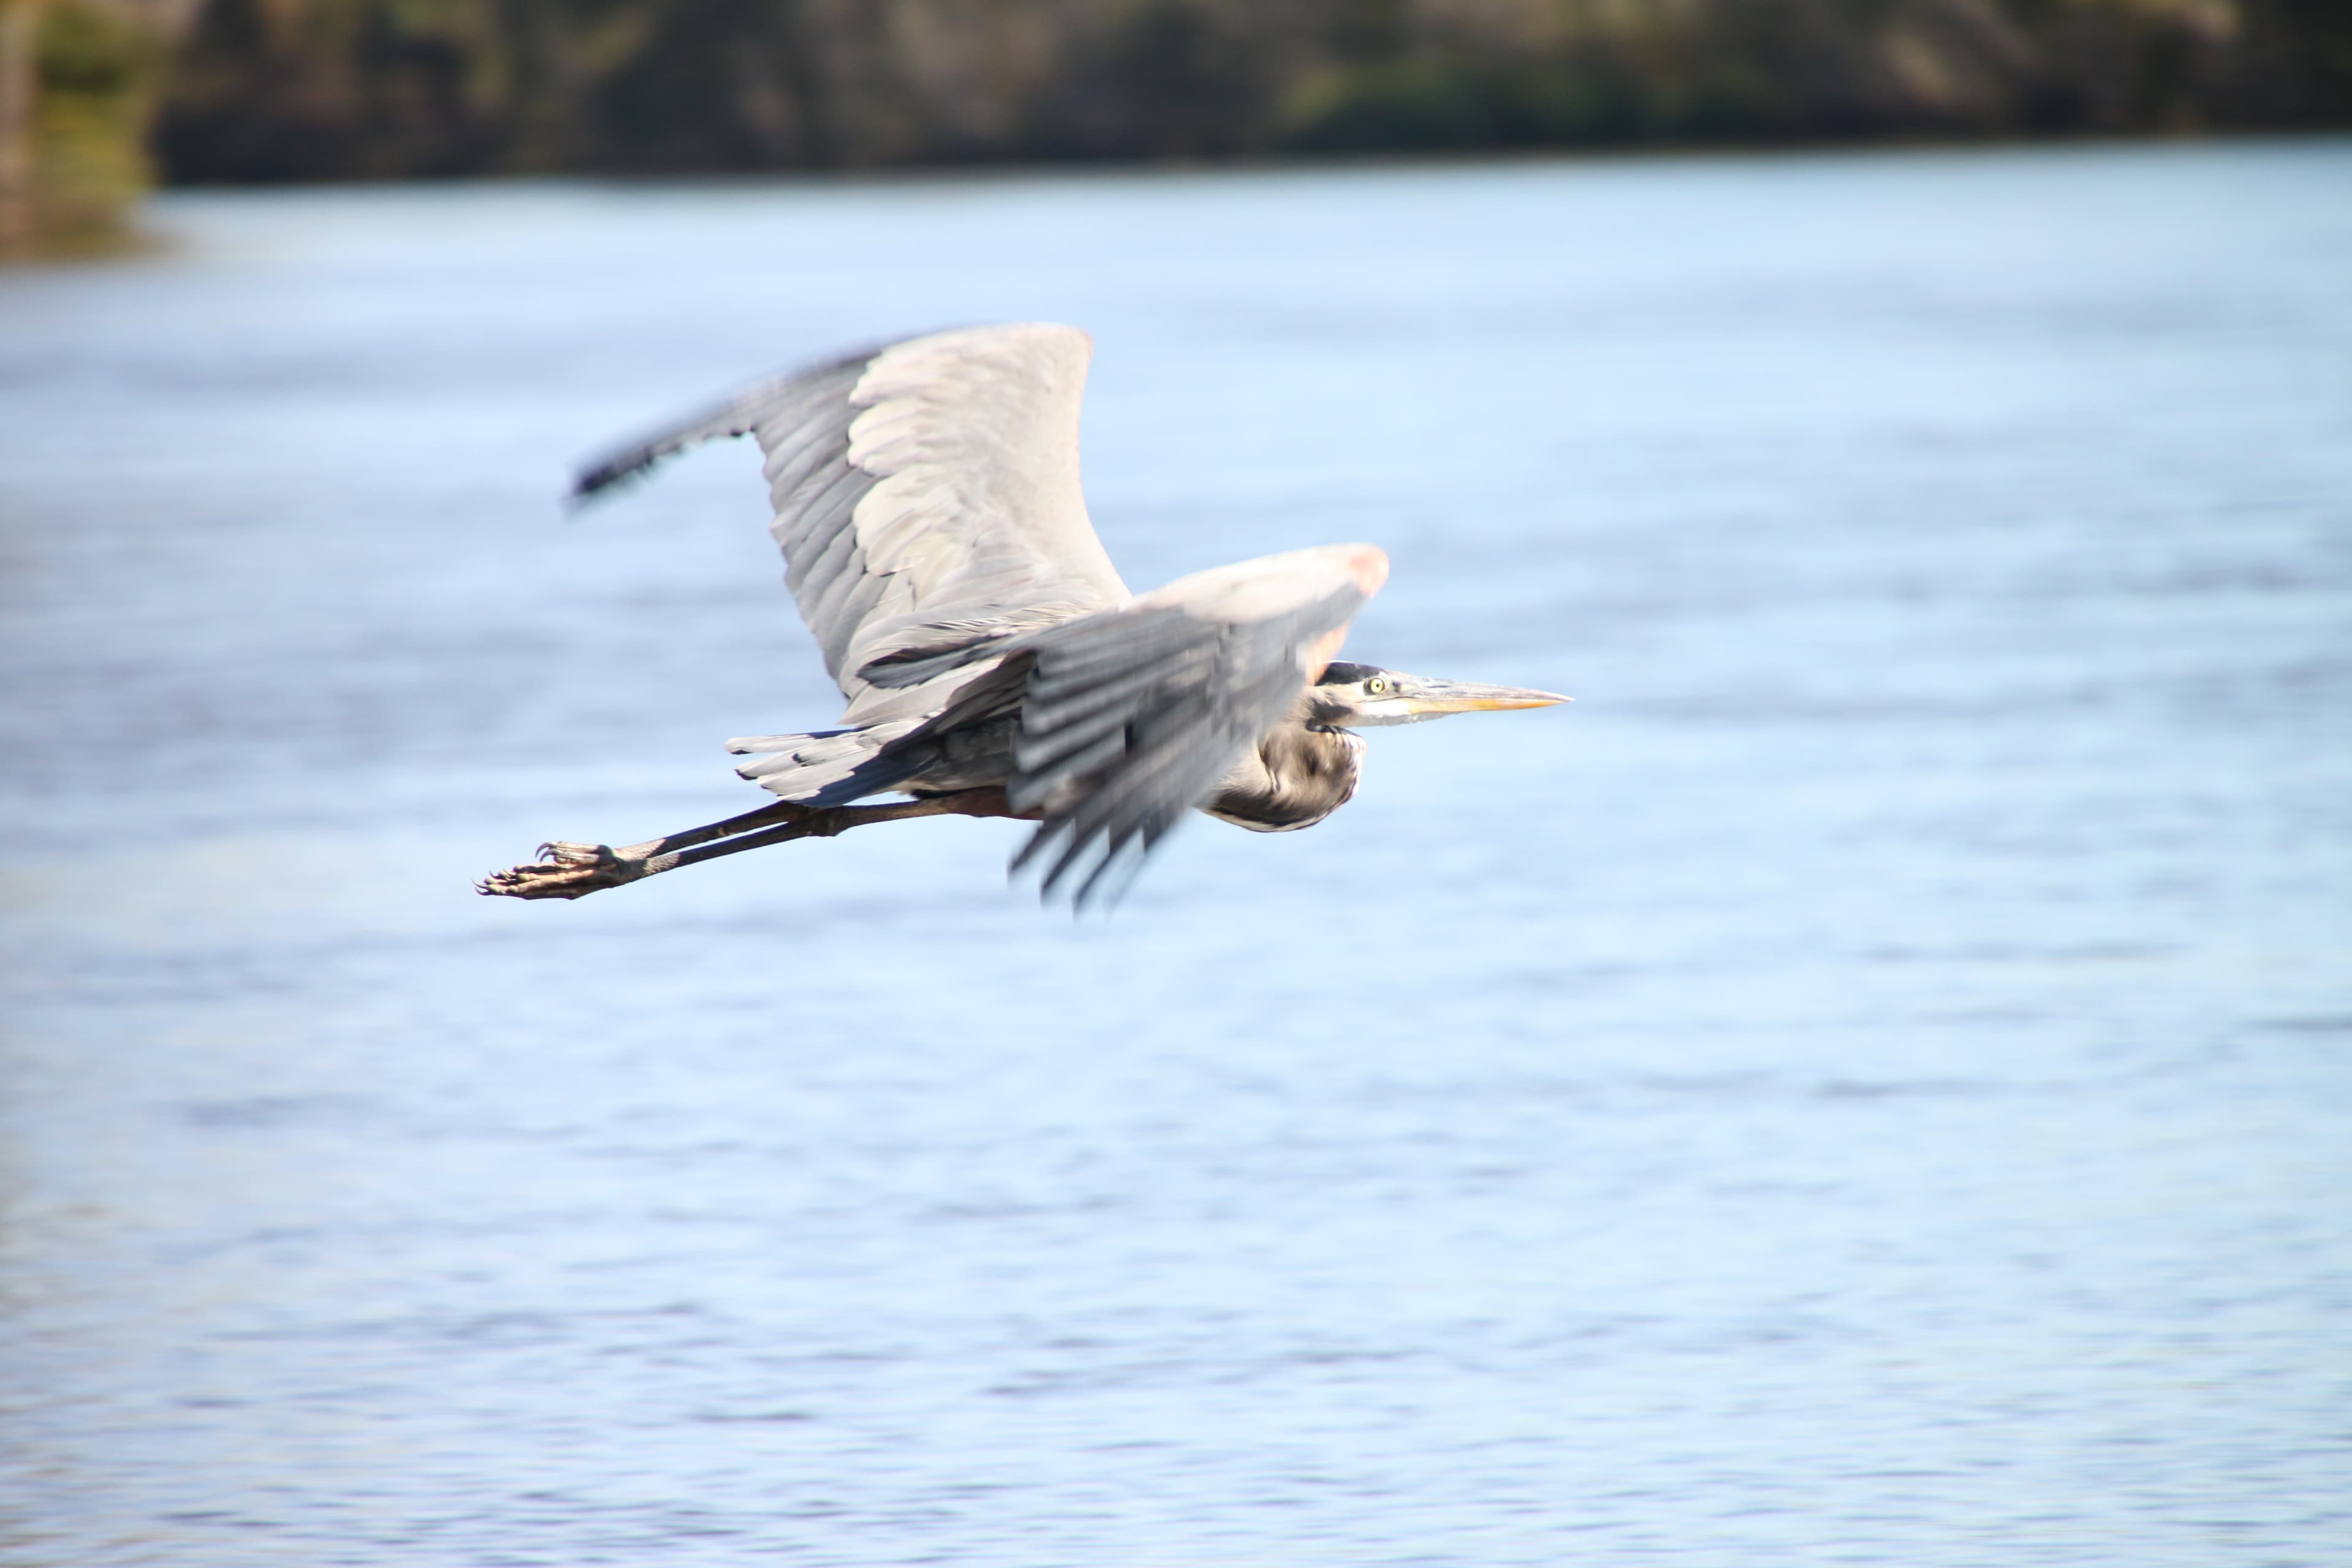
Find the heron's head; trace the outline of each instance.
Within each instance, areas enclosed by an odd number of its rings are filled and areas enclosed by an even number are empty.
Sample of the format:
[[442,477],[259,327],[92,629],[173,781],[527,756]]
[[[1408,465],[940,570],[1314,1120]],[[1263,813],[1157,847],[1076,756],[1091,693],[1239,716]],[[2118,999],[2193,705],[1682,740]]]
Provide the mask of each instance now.
[[1309,722],[1331,728],[1355,728],[1411,723],[1457,712],[1538,708],[1570,701],[1570,698],[1540,690],[1463,682],[1412,675],[1367,665],[1335,660],[1308,689]]

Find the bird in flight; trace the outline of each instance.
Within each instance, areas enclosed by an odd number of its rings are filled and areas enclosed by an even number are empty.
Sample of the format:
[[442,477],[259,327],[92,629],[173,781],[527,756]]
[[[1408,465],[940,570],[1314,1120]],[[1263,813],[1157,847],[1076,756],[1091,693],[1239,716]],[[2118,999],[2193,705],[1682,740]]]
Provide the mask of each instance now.
[[752,434],[761,450],[790,589],[848,704],[839,729],[730,740],[741,775],[780,797],[774,805],[625,847],[559,842],[477,884],[482,894],[567,900],[721,856],[879,822],[947,814],[1035,821],[1012,868],[1039,868],[1045,896],[1066,890],[1076,906],[1118,887],[1190,809],[1262,833],[1319,823],[1355,793],[1365,742],[1353,731],[1473,710],[1538,708],[1568,700],[1544,691],[1424,678],[1335,658],[1350,620],[1386,580],[1388,558],[1371,544],[1330,544],[1211,569],[1138,596],[1127,589],[1091,526],[1079,485],[1078,418],[1092,340],[1071,326],[1024,322],[921,336],[750,387],[718,409],[620,448],[579,474],[572,496],[583,501],[706,439]]

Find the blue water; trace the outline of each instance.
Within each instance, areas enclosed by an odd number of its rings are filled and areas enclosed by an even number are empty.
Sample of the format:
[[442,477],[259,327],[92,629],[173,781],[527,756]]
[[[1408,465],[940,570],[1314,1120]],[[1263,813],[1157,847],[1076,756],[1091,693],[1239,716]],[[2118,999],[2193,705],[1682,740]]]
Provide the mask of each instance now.
[[[2352,142],[653,187],[530,184],[169,196],[149,258],[0,275],[0,1559],[13,1565],[958,1563],[1022,1568],[1622,1563],[2343,1564],[2352,1549]],[[757,806],[718,742],[827,722],[835,704],[776,579],[753,452],[719,447],[570,522],[553,503],[570,459],[770,367],[896,331],[1023,316],[1082,323],[1099,342],[1085,441],[1094,515],[1131,584],[1309,542],[1376,540],[1396,564],[1349,652],[1410,671],[1570,690],[1576,706],[1375,732],[1360,798],[1314,832],[1265,838],[1201,820],[1171,841],[1112,921],[1073,922],[1003,883],[1013,824],[919,822],[739,857],[564,906],[478,900],[468,883],[551,837],[627,841]]]

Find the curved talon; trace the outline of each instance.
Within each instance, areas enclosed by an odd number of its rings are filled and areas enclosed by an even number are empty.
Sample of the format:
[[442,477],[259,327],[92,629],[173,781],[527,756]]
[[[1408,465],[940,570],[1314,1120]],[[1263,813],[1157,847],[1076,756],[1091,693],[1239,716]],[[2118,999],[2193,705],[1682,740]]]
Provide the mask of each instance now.
[[477,891],[485,896],[508,896],[527,899],[574,899],[603,889],[623,885],[649,874],[646,860],[619,855],[605,845],[585,846],[558,841],[541,846],[539,860],[493,873],[476,884]]

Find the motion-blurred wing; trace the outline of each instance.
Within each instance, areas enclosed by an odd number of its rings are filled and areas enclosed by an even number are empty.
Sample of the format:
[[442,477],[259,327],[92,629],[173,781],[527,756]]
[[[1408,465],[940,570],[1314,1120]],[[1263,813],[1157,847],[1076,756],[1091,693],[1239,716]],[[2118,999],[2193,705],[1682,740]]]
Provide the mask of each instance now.
[[1304,689],[1337,651],[1349,620],[1386,580],[1387,558],[1374,546],[1343,544],[1268,557],[1185,577],[1114,611],[1087,616],[1022,638],[995,679],[1008,680],[1024,665],[1010,799],[1016,811],[1042,811],[1041,826],[1013,862],[1015,869],[1045,856],[1045,889],[1049,893],[1076,868],[1090,867],[1075,897],[1082,905],[1126,851],[1148,852],[1189,809],[1210,798],[1258,737],[1287,714]]
[[974,647],[1127,603],[1129,595],[1087,519],[1079,480],[1078,425],[1091,340],[1072,327],[1035,323],[981,327],[918,338],[750,388],[711,414],[619,450],[581,473],[573,493],[583,498],[642,471],[661,458],[709,438],[752,433],[762,450],[775,512],[772,531],[786,558],[788,584],[857,725],[928,713],[945,700],[931,680],[874,682],[864,672],[876,662],[950,669]]

